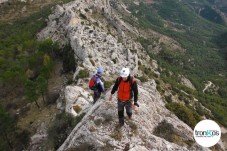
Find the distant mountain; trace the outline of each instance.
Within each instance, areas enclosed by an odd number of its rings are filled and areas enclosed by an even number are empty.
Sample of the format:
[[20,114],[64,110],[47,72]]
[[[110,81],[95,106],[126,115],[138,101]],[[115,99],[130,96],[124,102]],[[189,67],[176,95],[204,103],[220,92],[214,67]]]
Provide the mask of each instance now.
[[201,16],[213,22],[221,24],[226,23],[227,13],[227,5],[226,1],[220,0],[216,0],[198,1],[193,1],[185,0],[188,4],[192,6],[195,11]]

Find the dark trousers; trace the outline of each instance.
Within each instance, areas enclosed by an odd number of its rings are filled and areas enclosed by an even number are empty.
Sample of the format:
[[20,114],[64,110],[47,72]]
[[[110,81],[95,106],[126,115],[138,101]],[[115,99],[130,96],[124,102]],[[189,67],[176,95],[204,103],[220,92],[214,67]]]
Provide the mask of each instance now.
[[99,98],[100,98],[101,94],[102,93],[98,91],[94,91],[94,94],[93,99],[94,99],[93,103],[94,105]]
[[132,106],[131,101],[125,101],[125,102],[118,100],[118,112],[119,122],[120,124],[124,124],[124,108],[126,108],[126,112],[129,118],[131,118],[132,114]]

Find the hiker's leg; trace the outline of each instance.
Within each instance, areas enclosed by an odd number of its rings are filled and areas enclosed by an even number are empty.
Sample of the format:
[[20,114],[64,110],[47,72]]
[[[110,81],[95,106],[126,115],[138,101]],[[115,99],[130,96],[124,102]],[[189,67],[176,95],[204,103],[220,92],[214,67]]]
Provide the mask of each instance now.
[[124,123],[124,102],[118,100],[118,114],[119,120],[119,124],[123,125]]
[[101,93],[97,91],[94,91],[94,100],[93,104],[97,103],[96,102],[100,97]]
[[132,105],[131,101],[127,101],[126,106],[125,104],[126,110],[126,112],[129,118],[130,119],[131,119],[132,113]]
[[93,104],[97,101],[97,97],[95,92],[94,91],[93,100]]
[[97,100],[100,98],[101,94],[102,93],[98,91],[97,96]]

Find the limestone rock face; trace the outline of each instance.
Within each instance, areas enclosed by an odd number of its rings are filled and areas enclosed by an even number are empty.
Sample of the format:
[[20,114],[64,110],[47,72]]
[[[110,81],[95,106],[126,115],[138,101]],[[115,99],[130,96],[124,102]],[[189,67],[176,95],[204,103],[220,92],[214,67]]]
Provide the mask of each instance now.
[[65,89],[65,103],[66,101],[65,111],[75,116],[77,116],[80,111],[85,109],[89,107],[92,101],[92,96],[86,91],[82,88],[77,86],[67,86]]
[[9,0],[0,0],[0,4],[3,3],[7,2]]
[[57,5],[53,14],[49,16],[48,22],[46,23],[49,25],[45,28],[37,35],[39,40],[50,38],[53,40],[59,42],[63,46],[67,44],[70,44],[75,53],[75,57],[81,62],[81,66],[87,69],[91,72],[94,72],[98,67],[102,67],[106,71],[106,75],[114,74],[118,74],[122,67],[130,67],[132,75],[139,75],[143,74],[138,70],[139,67],[138,62],[145,64],[150,60],[149,56],[145,55],[142,46],[136,41],[129,37],[125,35],[124,31],[129,31],[135,34],[137,33],[136,29],[132,27],[121,20],[115,15],[110,6],[109,1],[101,0],[77,0],[61,6]]
[[180,78],[180,80],[181,84],[182,84],[193,90],[196,90],[194,86],[191,82],[190,80],[185,77],[181,75]]

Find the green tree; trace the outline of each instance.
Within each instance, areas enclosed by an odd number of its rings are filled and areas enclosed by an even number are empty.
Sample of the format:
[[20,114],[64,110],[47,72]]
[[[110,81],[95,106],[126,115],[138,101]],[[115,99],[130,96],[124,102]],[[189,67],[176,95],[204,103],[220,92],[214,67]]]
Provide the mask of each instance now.
[[48,66],[50,63],[50,59],[49,55],[45,54],[43,57],[43,64],[44,66]]
[[8,67],[4,69],[4,68],[1,70],[0,71],[2,71],[0,76],[1,78],[4,82],[4,83],[9,85],[10,86],[12,85],[17,86],[22,84],[24,79],[25,79],[25,74],[23,69],[20,65],[19,63],[14,63],[6,62],[8,66]]
[[58,44],[54,42],[50,39],[46,39],[46,40],[40,42],[39,45],[39,51],[47,53],[52,57],[54,57],[58,56],[60,52],[59,53],[59,48]]
[[68,45],[65,46],[63,52],[63,69],[65,73],[72,71],[74,72],[76,69],[76,61],[74,55],[74,51],[71,47],[69,43]]
[[48,80],[50,76],[51,72],[53,68],[54,63],[50,57],[49,55],[45,54],[44,53],[43,60],[43,65],[40,75],[41,76],[46,79],[48,85]]
[[39,96],[37,91],[37,87],[36,82],[29,80],[27,80],[25,84],[25,93],[27,100],[31,102],[35,102],[38,108],[40,108],[39,104],[38,104],[37,100]]
[[201,117],[195,112],[183,105],[179,103],[173,102],[169,103],[166,106],[169,110],[173,112],[177,117],[187,124],[193,129],[196,124],[197,123],[201,120]]
[[37,89],[40,95],[41,94],[42,95],[42,99],[44,104],[45,104],[45,97],[44,99],[45,95],[45,94],[47,91],[48,82],[47,79],[46,79],[41,75],[40,75],[37,80]]
[[45,40],[40,42],[39,47],[39,51],[46,52],[51,50],[52,48],[53,43],[51,39],[47,39]]
[[0,106],[0,135],[2,139],[6,142],[11,150],[13,149],[13,147],[9,136],[13,131],[14,133],[15,127],[15,123],[14,121],[4,109]]

